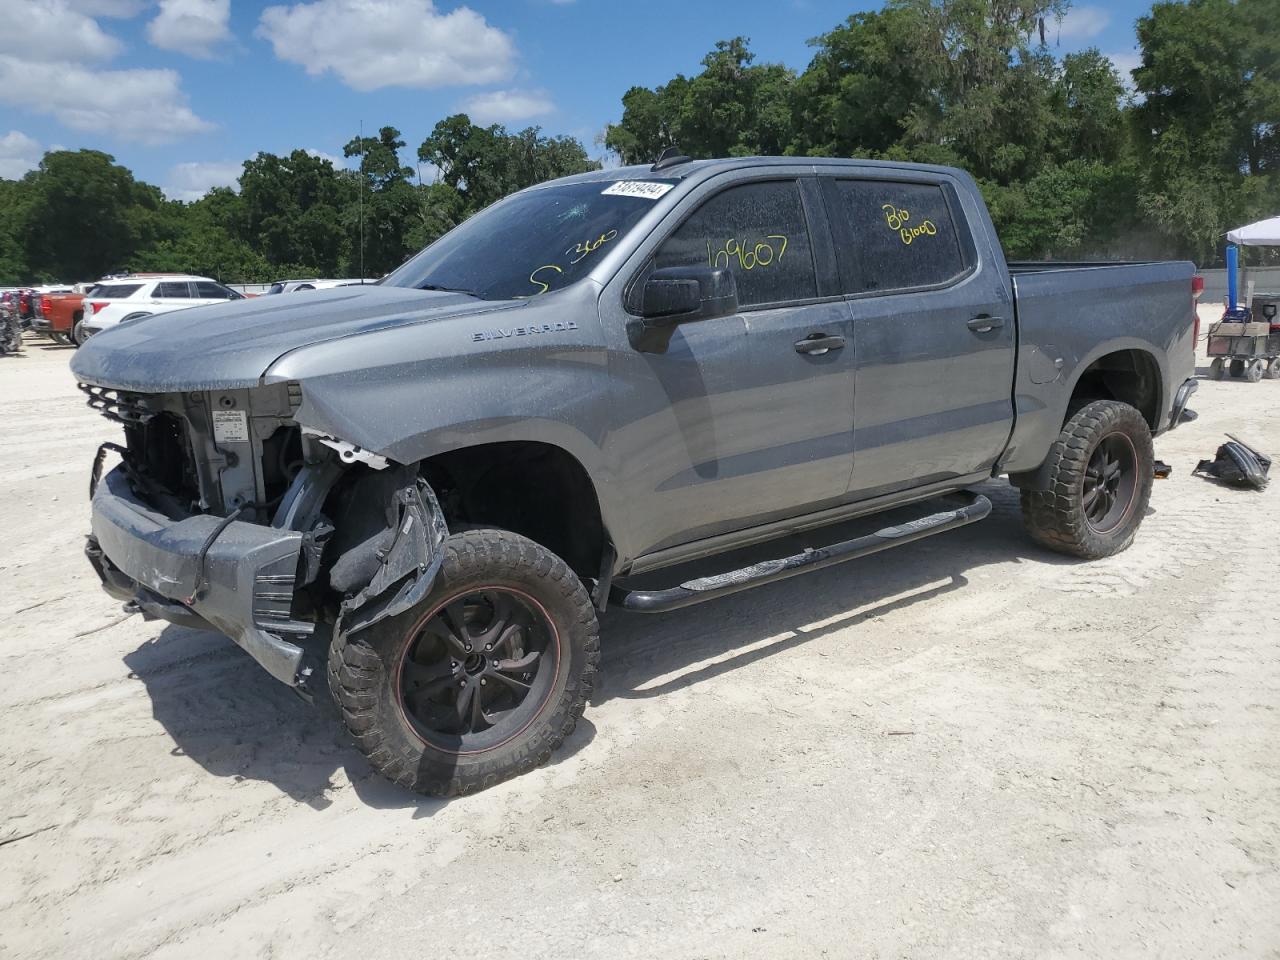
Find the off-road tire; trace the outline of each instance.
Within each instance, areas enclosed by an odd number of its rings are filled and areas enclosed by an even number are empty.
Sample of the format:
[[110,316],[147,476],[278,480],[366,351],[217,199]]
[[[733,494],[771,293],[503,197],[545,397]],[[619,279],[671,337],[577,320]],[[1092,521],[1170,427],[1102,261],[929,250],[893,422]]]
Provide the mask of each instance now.
[[[1084,405],[1070,416],[1048,454],[1049,483],[1046,490],[1022,490],[1021,509],[1026,530],[1036,542],[1054,551],[1086,559],[1097,559],[1118,553],[1130,545],[1146,512],[1152,487],[1154,456],[1150,429],[1142,414],[1132,406],[1117,401],[1099,400]],[[1086,470],[1095,451],[1102,441],[1118,434],[1131,442],[1135,457],[1132,497],[1122,518],[1112,529],[1100,531],[1091,524],[1085,510],[1084,491]]]
[[[444,562],[428,595],[412,609],[377,623],[351,637],[336,636],[329,652],[328,671],[331,690],[345,727],[375,769],[390,780],[419,793],[434,796],[456,796],[486,788],[545,763],[574,728],[591,694],[599,660],[599,631],[595,608],[580,580],[559,557],[525,537],[504,530],[486,529],[453,534],[444,543]],[[491,749],[471,752],[448,751],[428,742],[415,728],[401,699],[400,666],[425,620],[448,599],[480,587],[507,588],[534,600],[554,627],[557,644],[556,666],[550,691],[537,713],[522,730]]]

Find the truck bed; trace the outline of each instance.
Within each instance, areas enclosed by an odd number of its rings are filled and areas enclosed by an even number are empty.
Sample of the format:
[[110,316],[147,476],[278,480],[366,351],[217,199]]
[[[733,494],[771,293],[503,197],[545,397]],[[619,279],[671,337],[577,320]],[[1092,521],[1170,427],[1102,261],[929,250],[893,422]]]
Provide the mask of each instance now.
[[1122,353],[1156,380],[1157,399],[1152,409],[1144,410],[1155,433],[1167,428],[1174,390],[1194,373],[1193,347],[1195,316],[1191,285],[1195,270],[1192,262],[1026,262],[1009,264],[1018,330],[1018,358],[1014,390],[1015,424],[1005,465],[1010,472],[1037,467],[1047,455],[1046,441],[1055,437],[1067,411],[1071,387],[1096,359]]

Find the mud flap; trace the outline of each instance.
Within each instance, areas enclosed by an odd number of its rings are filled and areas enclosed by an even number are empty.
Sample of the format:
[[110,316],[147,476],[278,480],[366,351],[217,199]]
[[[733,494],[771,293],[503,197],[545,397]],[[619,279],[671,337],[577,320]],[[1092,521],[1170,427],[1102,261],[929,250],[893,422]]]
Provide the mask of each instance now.
[[379,566],[367,585],[356,594],[343,601],[334,630],[335,635],[356,633],[386,618],[403,612],[419,602],[429,591],[443,561],[443,544],[449,532],[433,490],[422,479],[414,477],[410,482],[396,491],[394,497],[396,523],[394,535],[389,546],[378,554]]

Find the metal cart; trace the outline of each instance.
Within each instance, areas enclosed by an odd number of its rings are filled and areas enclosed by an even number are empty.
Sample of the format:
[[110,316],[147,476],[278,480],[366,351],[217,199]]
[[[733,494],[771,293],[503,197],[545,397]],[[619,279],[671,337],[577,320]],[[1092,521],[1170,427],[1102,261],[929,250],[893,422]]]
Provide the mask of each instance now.
[[1280,380],[1280,293],[1254,293],[1252,282],[1246,282],[1245,303],[1239,303],[1237,279],[1238,246],[1280,246],[1280,216],[1228,231],[1226,252],[1228,291],[1226,310],[1221,320],[1211,326],[1208,333],[1207,354],[1211,357],[1210,376],[1218,381],[1228,375],[1256,383],[1264,377]]

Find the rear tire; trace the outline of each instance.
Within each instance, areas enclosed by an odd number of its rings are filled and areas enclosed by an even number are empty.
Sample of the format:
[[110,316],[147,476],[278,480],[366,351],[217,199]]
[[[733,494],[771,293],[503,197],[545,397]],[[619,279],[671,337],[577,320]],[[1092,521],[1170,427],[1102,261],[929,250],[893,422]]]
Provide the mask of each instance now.
[[1245,372],[1245,378],[1247,382],[1256,383],[1262,379],[1267,363],[1265,360],[1254,360],[1249,363]]
[[1210,365],[1210,375],[1213,380],[1220,381],[1224,379],[1226,375],[1226,364],[1223,358],[1220,357],[1213,360]]
[[82,321],[77,321],[74,325],[72,331],[71,338],[77,348],[83,345],[86,339],[82,328]]
[[1025,528],[1036,542],[1058,552],[1091,560],[1118,553],[1130,545],[1145,514],[1152,488],[1154,456],[1149,425],[1137,409],[1118,401],[1092,401],[1071,415],[1049,452],[1049,484],[1046,490],[1023,490],[1020,497]]
[[1266,373],[1266,378],[1280,380],[1280,358],[1276,358],[1271,360]]
[[1245,361],[1241,359],[1232,359],[1230,362],[1230,375],[1234,378],[1238,378],[1242,376],[1245,370]]
[[452,535],[444,543],[444,562],[428,595],[412,609],[377,623],[350,638],[336,637],[329,653],[329,681],[346,727],[376,770],[394,782],[424,795],[453,796],[483,789],[545,763],[574,728],[590,695],[599,659],[599,632],[595,609],[582,583],[561,559],[527,538],[507,531],[485,529]]

